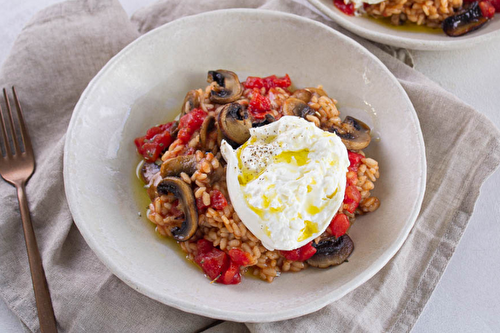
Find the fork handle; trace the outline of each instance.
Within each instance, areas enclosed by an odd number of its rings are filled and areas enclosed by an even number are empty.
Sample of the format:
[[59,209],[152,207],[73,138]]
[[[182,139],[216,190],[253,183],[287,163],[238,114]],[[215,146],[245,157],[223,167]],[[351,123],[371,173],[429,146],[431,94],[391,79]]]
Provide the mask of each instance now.
[[24,181],[16,185],[22,221],[23,228],[31,274],[35,297],[41,332],[44,333],[57,333],[56,322],[53,309],[49,291],[44,271],[32,224],[25,191],[25,186]]

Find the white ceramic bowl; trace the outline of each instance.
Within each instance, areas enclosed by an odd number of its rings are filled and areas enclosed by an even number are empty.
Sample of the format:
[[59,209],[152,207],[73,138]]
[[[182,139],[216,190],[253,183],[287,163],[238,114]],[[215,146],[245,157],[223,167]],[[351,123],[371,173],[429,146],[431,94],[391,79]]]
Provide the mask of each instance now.
[[[426,168],[424,146],[418,120],[409,99],[397,81],[380,61],[355,42],[321,24],[295,16],[276,12],[240,9],[219,11],[179,19],[146,34],[128,46],[112,59],[90,83],[76,106],[66,139],[64,169],[66,195],[76,224],[91,248],[112,272],[134,289],[165,304],[190,312],[215,318],[252,322],[282,320],[312,312],[338,299],[366,281],[385,265],[403,243],[417,216],[424,193]],[[139,197],[145,195],[134,176],[136,164],[139,160],[133,142],[134,138],[143,135],[150,126],[175,118],[186,91],[206,85],[206,71],[220,68],[234,70],[244,79],[245,75],[289,74],[297,87],[323,84],[329,94],[340,101],[341,113],[354,115],[371,125],[377,138],[368,152],[380,161],[381,175],[376,191],[382,202],[380,209],[374,213],[358,219],[350,234],[355,243],[355,250],[347,263],[332,269],[311,269],[295,274],[283,274],[271,284],[245,277],[240,285],[228,286],[211,284],[198,268],[187,262],[175,247],[155,235],[153,225],[144,220],[145,204]]]
[[358,17],[345,15],[333,5],[333,0],[307,0],[322,12],[344,28],[358,35],[373,41],[394,46],[420,50],[450,50],[474,47],[476,45],[480,43],[484,43],[494,38],[500,38],[500,18],[498,14],[492,21],[482,28],[460,37],[449,37],[442,32],[438,33],[403,31],[380,23],[375,20],[364,17]]

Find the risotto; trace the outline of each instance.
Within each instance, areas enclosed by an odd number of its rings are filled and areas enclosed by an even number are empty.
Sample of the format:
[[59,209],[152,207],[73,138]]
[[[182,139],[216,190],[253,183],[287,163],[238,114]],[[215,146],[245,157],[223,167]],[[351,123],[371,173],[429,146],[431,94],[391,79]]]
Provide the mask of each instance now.
[[[249,77],[242,83],[234,72],[218,70],[208,72],[208,87],[188,92],[182,105],[179,120],[150,128],[145,136],[135,139],[136,148],[143,159],[138,169],[151,201],[147,215],[160,235],[175,239],[188,260],[198,264],[210,281],[225,284],[238,284],[245,273],[269,282],[286,272],[298,272],[311,266],[323,268],[344,263],[355,248],[347,233],[357,216],[375,211],[380,205],[379,199],[371,194],[379,175],[379,163],[362,152],[371,143],[370,128],[359,120],[349,116],[342,120],[336,106],[337,101],[328,96],[321,86],[292,90],[289,76]],[[345,167],[338,169],[342,178],[332,195],[341,196],[322,230],[312,221],[306,221],[298,239],[302,241],[297,248],[292,247],[269,246],[251,224],[257,220],[242,215],[241,202],[233,202],[235,195],[229,189],[240,188],[262,174],[263,169],[254,177],[238,183],[229,178],[227,154],[223,154],[224,146],[238,156],[259,131],[266,131],[290,120],[306,129],[306,133],[319,132],[318,138],[337,140],[342,148],[338,156],[345,156]],[[291,152],[283,159],[294,162],[291,168],[303,165],[297,152]],[[277,231],[266,226],[266,233],[272,238]],[[281,201],[282,196],[264,206],[272,211],[274,201]],[[289,169],[282,169],[277,165],[278,174],[286,175]],[[285,187],[276,181],[267,188]],[[304,195],[313,191],[304,185]],[[333,165],[341,160],[334,157]],[[263,141],[270,143],[274,136]],[[282,136],[287,140],[287,132]]]
[[500,11],[500,0],[383,0],[333,0],[334,5],[345,14],[350,15],[359,15],[366,14],[377,19],[384,19],[389,21],[393,25],[399,26],[407,24],[415,24],[419,26],[426,26],[430,28],[442,28],[445,33],[452,37],[460,36],[477,29],[483,26],[493,18],[496,12]]

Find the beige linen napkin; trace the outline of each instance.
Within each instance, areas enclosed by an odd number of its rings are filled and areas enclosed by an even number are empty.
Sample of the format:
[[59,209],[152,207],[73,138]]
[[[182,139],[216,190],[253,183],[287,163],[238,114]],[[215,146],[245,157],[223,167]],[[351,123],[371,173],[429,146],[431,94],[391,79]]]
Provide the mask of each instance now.
[[[64,135],[73,109],[80,95],[90,80],[110,58],[139,35],[176,18],[210,10],[234,7],[258,7],[289,12],[318,20],[352,37],[349,33],[298,4],[283,0],[258,1],[228,0],[211,1],[183,0],[161,1],[136,13],[131,23],[117,0],[65,1],[37,14],[21,33],[0,72],[0,87],[16,85],[25,111],[27,123],[33,139],[38,168],[27,187],[29,203],[59,327],[61,332],[189,332],[206,330],[212,332],[323,332],[398,332],[411,330],[447,265],[468,223],[481,185],[500,163],[500,133],[488,119],[417,72],[382,51],[371,43],[356,37],[358,41],[379,57],[398,79],[410,97],[419,117],[426,146],[428,167],[427,189],[420,215],[406,242],[394,258],[369,281],[341,299],[315,313],[292,320],[261,324],[243,324],[219,321],[183,312],[156,302],[134,291],[110,273],[89,248],[73,223],[65,199],[62,174],[62,162]],[[15,191],[4,182],[0,182],[0,295],[31,332],[39,329]]]

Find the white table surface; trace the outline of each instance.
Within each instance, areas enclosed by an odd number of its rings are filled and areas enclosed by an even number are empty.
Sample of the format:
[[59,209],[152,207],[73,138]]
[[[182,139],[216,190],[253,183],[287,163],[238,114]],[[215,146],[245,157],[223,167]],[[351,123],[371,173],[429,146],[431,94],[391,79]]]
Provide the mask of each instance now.
[[[411,333],[483,332],[500,332],[500,171],[497,170],[484,184],[468,227],[447,269],[418,321]],[[468,50],[432,52],[424,51],[412,51],[416,65],[415,68],[470,105],[490,118],[496,126],[500,128],[500,38]],[[60,0],[26,0],[20,1],[0,0],[0,65],[4,61],[16,37],[27,22],[37,11]],[[20,322],[0,298],[0,332],[9,333],[24,332]],[[127,13],[131,15],[138,9],[155,0],[120,0]],[[307,5],[306,0],[296,0]]]

